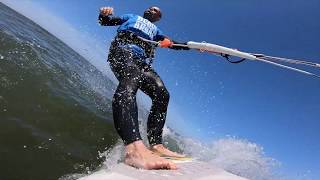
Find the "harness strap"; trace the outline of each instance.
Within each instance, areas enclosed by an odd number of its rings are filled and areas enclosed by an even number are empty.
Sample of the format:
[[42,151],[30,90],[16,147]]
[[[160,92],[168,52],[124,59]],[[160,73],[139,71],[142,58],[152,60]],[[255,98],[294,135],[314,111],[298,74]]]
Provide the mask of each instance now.
[[151,59],[155,58],[154,57],[155,46],[152,43],[148,42],[147,42],[143,40],[138,36],[131,32],[127,31],[123,32],[119,32],[116,37],[114,41],[114,42],[117,45],[122,44],[120,45],[127,44],[134,44],[142,48],[144,51],[147,57],[147,58]]

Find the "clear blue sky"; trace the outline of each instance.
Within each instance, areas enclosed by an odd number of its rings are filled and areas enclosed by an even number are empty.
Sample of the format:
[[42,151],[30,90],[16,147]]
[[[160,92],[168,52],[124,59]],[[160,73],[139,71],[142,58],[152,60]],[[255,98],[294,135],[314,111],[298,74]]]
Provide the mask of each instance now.
[[[184,127],[189,128],[180,130],[205,141],[227,135],[235,136],[247,139],[263,146],[266,154],[280,161],[285,171],[295,174],[311,171],[312,177],[320,178],[320,123],[319,119],[320,105],[320,80],[301,74],[258,62],[246,62],[236,65],[228,63],[221,58],[208,54],[191,51],[178,51],[162,49],[157,52],[155,68],[163,79],[171,94],[171,102],[185,121],[185,124],[171,120],[167,123],[175,128]],[[116,28],[98,26],[97,21],[98,9],[102,6],[113,6],[116,14],[133,13],[142,14],[143,10],[152,5],[158,5],[163,10],[163,19],[156,24],[172,39],[184,41],[192,40],[210,42],[250,52],[254,52],[277,56],[311,60],[320,63],[320,20],[320,0],[271,0],[265,1],[249,0],[245,1],[235,0],[207,0],[189,1],[177,0],[173,1],[165,0],[161,1],[125,0],[67,0],[45,0],[37,1],[33,0],[82,31],[91,34],[102,43],[109,43],[115,32]],[[320,70],[308,69],[319,74]]]

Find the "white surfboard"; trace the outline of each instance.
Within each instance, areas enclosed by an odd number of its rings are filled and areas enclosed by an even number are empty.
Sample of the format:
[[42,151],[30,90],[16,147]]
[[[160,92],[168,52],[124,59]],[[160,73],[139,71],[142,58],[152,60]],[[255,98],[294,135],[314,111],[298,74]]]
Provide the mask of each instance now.
[[210,164],[204,162],[193,160],[187,160],[185,161],[177,161],[178,170],[149,170],[137,169],[121,163],[108,170],[107,169],[103,169],[85,177],[80,178],[79,180],[248,180],[248,179],[235,175],[224,170],[220,168],[214,167]]

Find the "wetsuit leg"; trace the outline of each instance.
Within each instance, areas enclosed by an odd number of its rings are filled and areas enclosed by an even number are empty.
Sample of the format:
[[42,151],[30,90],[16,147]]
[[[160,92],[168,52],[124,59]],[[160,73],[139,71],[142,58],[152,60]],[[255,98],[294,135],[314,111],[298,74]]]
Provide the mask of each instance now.
[[162,144],[162,138],[163,128],[165,123],[167,112],[168,105],[170,96],[169,97],[169,93],[160,77],[159,76],[150,66],[145,66],[145,67],[142,72],[143,76],[142,81],[140,88],[143,92],[147,94],[152,100],[152,104],[150,112],[148,117],[147,128],[148,139],[151,146],[158,144]]
[[152,104],[147,124],[148,138],[150,145],[162,144],[162,133],[165,122],[169,100],[169,94],[158,74],[153,70],[151,66],[140,59],[135,58],[131,53],[125,50],[120,48],[110,51],[109,58],[108,57],[112,69],[119,82],[119,84],[113,98],[113,113],[115,128],[126,145],[138,140],[142,140],[139,132],[138,115],[136,100],[136,94],[138,89],[140,89],[152,99]]
[[114,52],[111,51],[108,59],[110,63],[112,70],[119,81],[119,83],[114,95],[112,102],[113,116],[115,128],[122,139],[125,145],[127,145],[135,141],[142,139],[139,132],[138,113],[136,98],[136,94],[138,89],[138,83],[140,71],[132,62],[132,56],[130,53],[123,51],[120,48],[118,51]]

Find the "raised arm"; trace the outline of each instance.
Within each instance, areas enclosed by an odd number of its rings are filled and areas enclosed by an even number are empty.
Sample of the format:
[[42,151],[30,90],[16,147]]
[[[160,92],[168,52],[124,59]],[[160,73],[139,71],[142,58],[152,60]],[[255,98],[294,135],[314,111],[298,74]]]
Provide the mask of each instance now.
[[111,7],[101,7],[100,9],[100,13],[98,18],[99,22],[100,25],[105,26],[113,26],[120,25],[124,22],[125,22],[123,18],[115,16],[113,16],[113,8]]

